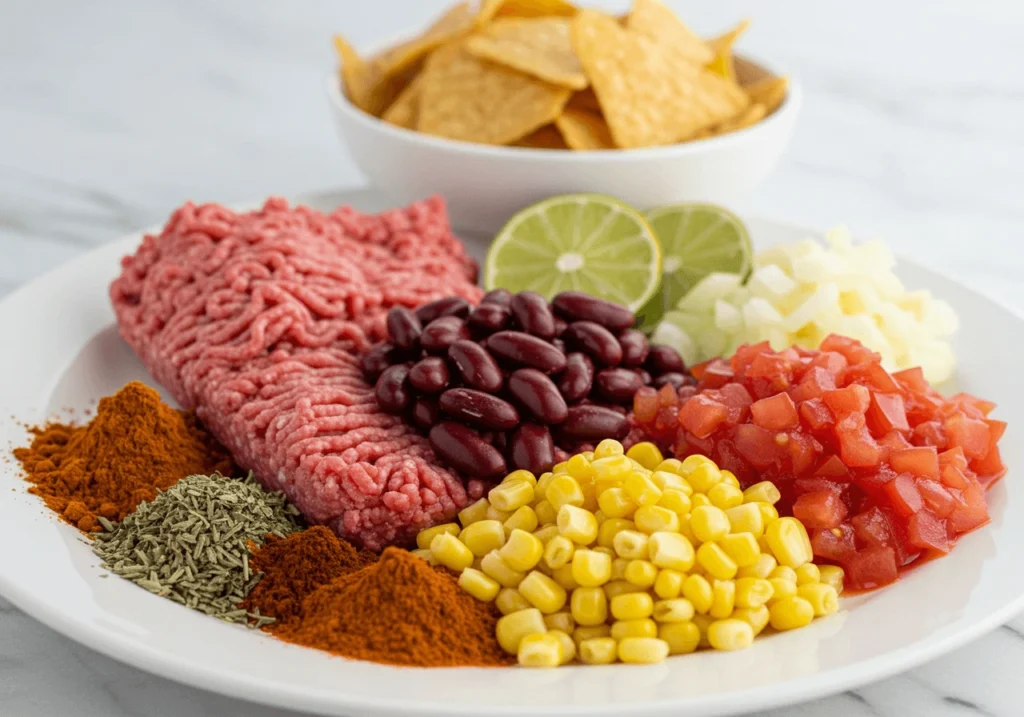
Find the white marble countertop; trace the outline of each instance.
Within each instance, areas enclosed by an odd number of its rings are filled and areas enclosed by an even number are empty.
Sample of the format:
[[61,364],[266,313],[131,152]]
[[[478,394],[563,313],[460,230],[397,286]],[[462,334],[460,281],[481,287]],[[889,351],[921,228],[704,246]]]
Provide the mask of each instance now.
[[[320,80],[333,63],[328,42],[329,33],[342,30],[358,44],[394,34],[397,17],[410,27],[420,26],[444,0],[342,0],[173,2],[38,0],[0,5],[0,295],[97,244],[159,221],[182,200],[250,201],[272,194],[291,195],[362,184],[359,173],[333,135]],[[1024,5],[1012,0],[863,0],[857,3],[739,1],[724,3],[676,2],[697,29],[710,34],[749,14],[755,24],[741,47],[786,68],[804,84],[806,100],[793,145],[773,178],[741,211],[819,227],[845,222],[859,235],[882,235],[894,245],[1024,311],[1024,250],[1020,239],[1024,188],[1024,44]],[[114,662],[52,632],[0,601],[0,713],[22,717],[75,713],[84,717],[199,715],[284,717],[285,713],[197,691]],[[1020,715],[1018,678],[1024,659],[1024,617],[976,642],[909,673],[846,694],[765,715],[855,717]]]

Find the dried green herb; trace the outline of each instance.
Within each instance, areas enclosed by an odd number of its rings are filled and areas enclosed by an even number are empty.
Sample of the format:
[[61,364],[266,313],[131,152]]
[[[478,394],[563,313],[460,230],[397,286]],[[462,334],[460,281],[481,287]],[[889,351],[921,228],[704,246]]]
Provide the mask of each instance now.
[[119,524],[101,521],[105,532],[95,534],[94,551],[103,561],[104,567],[153,593],[213,616],[232,622],[244,622],[257,627],[273,622],[272,618],[249,613],[237,607],[260,577],[249,570],[249,544],[261,545],[268,533],[282,537],[301,529],[298,510],[281,494],[266,492],[250,475],[245,480],[198,475],[181,480],[149,502],[143,502]]

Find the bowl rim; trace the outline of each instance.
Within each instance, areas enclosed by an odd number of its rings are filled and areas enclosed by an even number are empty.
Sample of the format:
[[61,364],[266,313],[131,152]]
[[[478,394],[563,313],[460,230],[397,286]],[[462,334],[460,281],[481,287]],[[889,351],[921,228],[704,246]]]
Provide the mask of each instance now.
[[[634,160],[684,158],[711,152],[745,142],[776,125],[794,121],[802,103],[802,89],[799,82],[788,75],[789,85],[786,97],[775,112],[751,126],[723,135],[655,147],[584,151],[482,144],[431,135],[391,124],[356,107],[342,91],[338,73],[334,70],[326,76],[327,95],[335,110],[371,131],[380,133],[391,139],[415,144],[456,154],[527,161],[547,161],[555,158],[566,163],[583,164],[598,162],[628,162]],[[736,57],[753,64],[775,76],[785,75],[766,63],[745,54],[738,53]]]

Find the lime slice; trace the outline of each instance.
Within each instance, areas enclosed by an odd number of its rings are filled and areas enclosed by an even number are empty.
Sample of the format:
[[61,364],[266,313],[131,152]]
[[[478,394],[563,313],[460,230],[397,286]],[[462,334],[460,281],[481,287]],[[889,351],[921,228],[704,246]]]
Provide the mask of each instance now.
[[522,210],[514,216],[497,235],[488,252],[484,267],[484,285],[487,290],[503,288],[513,292],[528,290],[537,292],[549,299],[564,290],[580,291],[627,306],[635,312],[652,298],[657,290],[661,273],[661,251],[653,231],[640,213],[622,202],[608,196],[593,194],[574,194],[553,197]]
[[745,280],[752,267],[752,247],[748,232],[742,221],[732,212],[714,205],[698,203],[683,203],[655,209],[648,212],[646,218],[657,236],[664,255],[664,270],[660,291],[638,312],[642,328],[651,329],[667,311],[675,308],[683,296],[704,277],[715,272],[740,274]]

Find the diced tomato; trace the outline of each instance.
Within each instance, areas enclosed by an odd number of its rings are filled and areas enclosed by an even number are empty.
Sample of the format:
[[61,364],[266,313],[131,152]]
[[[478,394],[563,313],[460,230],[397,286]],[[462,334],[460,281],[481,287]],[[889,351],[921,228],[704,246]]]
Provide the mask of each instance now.
[[900,371],[893,374],[893,378],[902,386],[913,391],[924,392],[931,390],[930,386],[924,377],[923,370],[919,367],[912,368]]
[[800,477],[793,480],[793,490],[798,496],[807,493],[822,491],[829,491],[841,496],[844,491],[849,485],[831,479],[818,477]]
[[990,443],[990,433],[988,424],[983,420],[967,418],[964,414],[958,413],[946,419],[945,427],[951,446],[962,446],[966,456],[970,458],[984,458],[988,451]]
[[743,458],[755,468],[763,469],[772,465],[781,458],[781,448],[776,439],[776,434],[752,424],[741,424],[735,427],[735,445],[737,450]]
[[965,407],[969,406],[976,410],[983,416],[987,416],[996,408],[996,404],[990,401],[984,400],[966,393],[959,393],[951,397],[951,400],[960,404]]
[[824,339],[819,347],[821,351],[835,351],[843,354],[851,365],[866,363],[876,363],[880,361],[880,355],[863,346],[860,342],[853,339],[835,334],[831,334]]
[[893,540],[891,528],[888,520],[879,508],[873,507],[853,517],[850,521],[854,529],[857,540],[864,545],[869,547],[886,546],[891,544]]
[[849,478],[850,474],[849,468],[845,465],[839,457],[835,455],[829,455],[826,459],[815,471],[815,476],[845,480]]
[[822,351],[813,357],[810,363],[810,367],[820,367],[826,370],[834,377],[838,376],[848,365],[849,363],[845,356],[840,353],[832,351]]
[[890,547],[874,547],[859,551],[843,562],[847,583],[853,589],[874,589],[894,582],[898,576],[898,568],[895,551]]
[[794,517],[801,521],[807,529],[828,529],[837,527],[846,517],[847,510],[845,505],[836,493],[830,490],[818,490],[798,496],[792,508]]
[[941,518],[949,516],[957,505],[957,501],[946,487],[936,480],[920,479],[916,485],[924,504],[925,508]]
[[985,419],[985,423],[989,426],[990,439],[993,443],[999,441],[1005,433],[1008,425],[1006,422],[998,420],[989,419]]
[[956,534],[962,534],[968,532],[988,523],[991,519],[986,506],[958,506],[949,517],[949,527]]
[[839,418],[854,413],[864,414],[870,406],[870,392],[865,387],[858,384],[854,384],[843,388],[824,392],[822,396],[823,403]]
[[923,501],[912,476],[905,473],[900,475],[885,485],[885,491],[897,515],[905,518],[923,509]]
[[677,406],[680,402],[680,398],[675,389],[671,384],[666,384],[661,388],[657,392],[658,403],[659,407],[664,407]]
[[802,474],[810,469],[816,461],[819,454],[824,450],[821,444],[811,436],[801,432],[794,431],[790,433],[787,448],[792,465],[793,473]]
[[926,509],[912,515],[908,522],[908,543],[923,550],[932,550],[943,554],[948,553],[952,546],[948,537],[946,520],[941,519]]
[[924,446],[892,451],[889,458],[890,463],[895,471],[902,473],[908,473],[914,476],[939,480],[939,467],[938,454],[934,446]]
[[846,522],[835,528],[813,531],[811,537],[811,544],[815,556],[836,562],[842,563],[851,557],[856,551],[854,536],[854,531],[851,525]]
[[1007,470],[1001,459],[1001,455],[999,447],[994,441],[984,459],[973,462],[973,467],[977,473],[981,484],[987,488],[1005,476]]
[[738,348],[730,360],[730,364],[733,371],[737,374],[745,370],[758,355],[765,353],[772,353],[772,349],[768,341],[755,344],[746,344]]
[[790,396],[796,402],[820,398],[825,391],[835,390],[836,384],[834,375],[825,368],[814,366],[805,372],[798,385],[790,389]]
[[902,397],[897,394],[882,393],[874,392],[871,396],[870,405],[866,415],[867,423],[873,434],[877,436],[885,435],[891,431],[909,431],[910,427],[907,419],[906,412]]
[[686,402],[680,409],[678,415],[678,422],[684,429],[699,438],[704,438],[711,435],[728,418],[728,408],[723,404],[703,395],[697,395]]
[[751,404],[750,408],[753,423],[762,428],[773,431],[782,431],[791,429],[799,425],[799,419],[795,404],[787,393],[779,393],[772,397],[762,399]]
[[746,421],[748,410],[754,400],[747,389],[741,384],[737,383],[731,383],[724,386],[720,389],[721,396],[720,400],[728,407],[729,411],[727,422],[733,425]]
[[940,467],[941,468],[951,465],[959,469],[966,469],[968,466],[968,462],[962,448],[958,446],[944,451],[940,452],[938,456]]
[[906,439],[902,433],[894,430],[886,434],[879,439],[878,443],[891,451],[897,451],[907,449],[913,447],[911,443]]
[[835,420],[834,416],[821,399],[811,399],[800,404],[798,411],[803,422],[811,431],[820,431],[834,424]]
[[651,387],[642,387],[634,394],[633,401],[633,409],[636,420],[642,423],[646,423],[654,420],[659,407],[657,390]]
[[949,446],[949,441],[947,437],[945,428],[941,422],[936,420],[922,421],[914,427],[911,437],[913,443],[919,445],[934,446],[940,451],[946,450]]
[[718,388],[729,382],[735,377],[729,363],[722,359],[713,359],[707,363],[704,369],[703,380],[707,387],[714,388]]
[[848,467],[875,467],[879,465],[882,457],[882,449],[872,437],[864,425],[864,417],[860,414],[849,414],[834,426],[836,437],[839,442],[840,457]]

